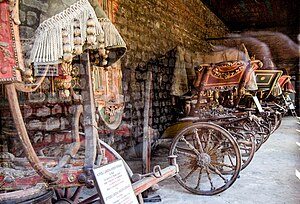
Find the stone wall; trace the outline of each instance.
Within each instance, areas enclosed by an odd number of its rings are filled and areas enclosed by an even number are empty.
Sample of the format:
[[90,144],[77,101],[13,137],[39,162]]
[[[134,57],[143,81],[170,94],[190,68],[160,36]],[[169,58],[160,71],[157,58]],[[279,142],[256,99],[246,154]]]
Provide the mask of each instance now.
[[210,49],[210,44],[204,39],[210,37],[220,37],[229,31],[222,22],[208,9],[204,5],[200,0],[193,0],[189,1],[181,0],[167,0],[163,1],[157,0],[118,0],[119,4],[115,24],[127,44],[128,50],[126,55],[123,60],[125,67],[137,67],[138,64],[145,63],[151,59],[164,54],[179,45],[181,45],[193,51],[199,51],[208,52]]
[[[123,70],[123,90],[125,105],[122,124],[117,130],[113,131],[101,126],[100,135],[120,153],[124,153],[126,149],[141,142],[143,133],[144,113],[145,87],[147,80],[147,73],[150,68],[153,78],[151,91],[152,101],[149,124],[159,137],[168,125],[175,120],[174,105],[170,90],[175,63],[175,48],[180,45],[192,51],[203,52],[209,52],[211,47],[205,38],[223,36],[229,31],[221,21],[204,6],[200,0],[187,1],[183,0],[112,0],[113,3],[118,10],[114,10],[114,20],[116,26],[127,45],[127,54],[121,59]],[[70,136],[63,131],[70,128],[71,119],[69,115],[71,110],[71,105],[67,103],[48,104],[43,102],[32,105],[27,101],[26,106],[22,106],[26,122],[33,142],[45,141],[44,145],[63,140],[68,141]],[[39,24],[46,18],[46,13],[49,8],[48,0],[20,0],[21,37],[25,58],[28,57],[34,33]],[[11,128],[6,118],[9,118],[8,109],[3,108],[0,113],[5,116],[1,122]]]
[[176,47],[181,46],[192,52],[210,52],[211,46],[204,38],[223,36],[229,31],[220,20],[203,5],[201,1],[195,0],[190,1],[180,0],[167,0],[163,1],[157,0],[118,0],[118,10],[116,13],[115,24],[128,47],[126,55],[122,58],[124,82],[126,105],[124,116],[124,121],[130,123],[132,140],[131,145],[142,142],[144,114],[145,87],[147,79],[147,69],[152,68],[152,90],[151,88],[152,104],[150,111],[149,126],[154,130],[153,133],[159,133],[152,137],[159,137],[168,125],[175,121],[178,113],[174,103],[174,98],[170,94],[170,87],[172,83],[176,57]]

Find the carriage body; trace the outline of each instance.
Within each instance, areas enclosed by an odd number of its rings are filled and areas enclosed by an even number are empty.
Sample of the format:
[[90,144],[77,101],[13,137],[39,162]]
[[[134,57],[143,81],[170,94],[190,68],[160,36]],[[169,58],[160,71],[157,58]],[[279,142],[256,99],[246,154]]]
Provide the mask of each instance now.
[[[58,203],[62,202],[77,203],[86,203],[98,201],[102,199],[99,193],[95,189],[95,182],[93,174],[93,169],[117,160],[122,160],[129,178],[134,174],[119,154],[99,137],[102,129],[97,127],[99,122],[104,122],[108,129],[116,129],[121,122],[123,107],[123,101],[121,83],[122,77],[120,67],[117,63],[118,59],[126,52],[126,46],[122,38],[96,1],[80,0],[76,1],[70,0],[74,3],[69,7],[63,4],[59,9],[67,9],[42,22],[38,28],[33,42],[24,41],[30,48],[24,51],[27,57],[24,61],[19,34],[18,1],[1,1],[1,28],[11,32],[4,32],[0,34],[1,44],[0,56],[1,62],[10,62],[1,64],[0,84],[2,88],[0,118],[1,125],[0,178],[0,203]],[[159,169],[159,175],[137,180],[133,183],[134,193],[142,204],[141,193],[156,183],[175,174],[178,170],[173,158],[170,166],[164,169]],[[80,198],[83,189],[92,189],[92,194],[84,198]],[[103,35],[105,29],[109,29],[109,35]],[[111,44],[111,40],[116,44]]]
[[277,96],[281,94],[281,88],[279,85],[279,80],[282,75],[283,72],[280,70],[269,70],[263,69],[265,70],[257,70],[255,71],[256,79],[258,86],[258,90],[257,94],[259,99],[262,100],[267,101],[270,96],[270,99],[272,95],[276,97]]

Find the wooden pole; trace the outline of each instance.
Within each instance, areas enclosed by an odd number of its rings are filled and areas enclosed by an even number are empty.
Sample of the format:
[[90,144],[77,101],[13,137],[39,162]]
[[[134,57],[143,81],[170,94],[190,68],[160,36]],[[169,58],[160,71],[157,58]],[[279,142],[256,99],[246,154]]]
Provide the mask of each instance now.
[[152,77],[152,71],[150,67],[149,68],[147,74],[147,78],[145,86],[145,96],[144,115],[144,119],[143,138],[143,159],[142,157],[143,163],[143,173],[149,173],[150,171],[151,150],[151,136],[152,132],[150,128],[149,127],[149,113],[151,109],[151,97]]
[[87,51],[81,55],[81,62],[83,65],[85,73],[86,74],[82,75],[81,82],[82,91],[83,109],[83,118],[85,138],[85,156],[84,167],[87,171],[93,168],[96,158],[97,148],[96,150],[97,144],[98,133],[95,112],[95,108],[93,90],[93,85],[91,76],[92,70],[89,59],[89,55]]
[[22,143],[25,155],[31,165],[36,171],[39,175],[46,179],[50,181],[54,181],[58,180],[56,173],[51,172],[45,168],[42,163],[39,159],[30,141],[21,112],[16,90],[14,84],[12,83],[13,84],[9,84],[5,85],[6,91],[7,96],[11,112],[21,143]]

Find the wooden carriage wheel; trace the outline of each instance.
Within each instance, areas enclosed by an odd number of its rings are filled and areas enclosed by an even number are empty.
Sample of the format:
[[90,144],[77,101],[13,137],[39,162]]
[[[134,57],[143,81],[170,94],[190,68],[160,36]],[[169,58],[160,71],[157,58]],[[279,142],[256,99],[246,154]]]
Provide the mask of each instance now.
[[264,133],[263,128],[261,128],[259,124],[258,124],[254,121],[248,119],[241,123],[241,125],[245,131],[249,132],[254,135],[255,141],[255,148],[256,152],[262,145],[264,140]]
[[269,138],[270,137],[272,128],[271,121],[270,121],[267,119],[266,121],[262,121],[261,125],[259,126],[261,127],[256,127],[258,132],[263,136],[263,143],[265,143]]
[[238,144],[241,153],[242,165],[241,170],[245,169],[250,163],[252,160],[254,156],[256,150],[256,146],[255,135],[249,132],[247,132],[242,128],[234,126],[235,127],[226,127],[226,128],[229,132],[236,140]]
[[169,151],[170,156],[177,156],[177,161],[179,168],[179,173],[175,177],[179,184],[189,191],[196,194],[203,195],[212,195],[217,194],[227,189],[234,183],[238,176],[241,168],[241,154],[237,143],[230,133],[220,126],[211,123],[199,122],[187,127],[183,128],[177,135],[172,142],[170,152]]
[[[252,132],[251,130],[251,126],[247,123],[248,117],[241,117],[239,118],[238,118],[226,121],[225,122],[219,121],[215,124],[217,124],[225,128],[233,137],[237,142],[241,153],[242,163],[242,165],[241,170],[245,169],[250,163],[252,160],[254,156],[256,150],[257,142],[256,137],[253,130]],[[260,138],[259,142],[263,139],[260,136],[261,140]]]
[[23,189],[12,191],[1,192],[0,203],[11,204],[16,204],[14,203],[23,204],[49,204],[51,201],[51,197],[53,196],[53,192],[50,190],[46,189],[44,185],[38,185],[25,189]]

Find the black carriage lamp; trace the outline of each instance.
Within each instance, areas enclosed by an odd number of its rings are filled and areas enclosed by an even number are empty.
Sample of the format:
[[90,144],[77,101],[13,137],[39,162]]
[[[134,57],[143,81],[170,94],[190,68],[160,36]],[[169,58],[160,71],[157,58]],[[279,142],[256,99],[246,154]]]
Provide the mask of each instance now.
[[48,0],[49,7],[46,16],[46,20],[41,23],[37,29],[33,47],[31,51],[30,60],[34,65],[58,64],[64,62],[71,62],[74,56],[80,55],[85,49],[92,50],[96,53],[98,65],[103,67],[111,65],[123,56],[126,51],[126,44],[115,27],[107,17],[105,13],[101,8],[98,1],[94,0]]

